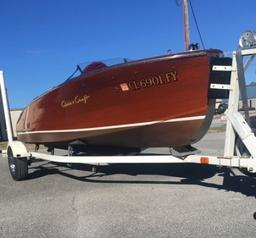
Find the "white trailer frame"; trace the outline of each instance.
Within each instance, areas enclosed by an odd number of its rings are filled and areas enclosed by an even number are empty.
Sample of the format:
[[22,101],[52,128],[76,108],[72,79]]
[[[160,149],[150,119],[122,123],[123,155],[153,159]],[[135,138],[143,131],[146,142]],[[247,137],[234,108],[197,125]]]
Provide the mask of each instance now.
[[[250,127],[248,107],[246,98],[245,81],[244,71],[246,67],[243,66],[243,56],[249,56],[254,57],[256,54],[256,48],[248,49],[233,51],[232,66],[222,67],[215,65],[213,66],[213,70],[220,71],[231,71],[230,85],[211,85],[212,88],[230,91],[227,112],[226,110],[227,122],[224,150],[224,155],[220,157],[216,156],[200,155],[190,155],[181,157],[177,157],[172,155],[157,155],[115,156],[61,156],[36,152],[28,151],[22,142],[13,140],[9,110],[8,100],[2,71],[0,71],[0,83],[2,99],[3,103],[8,137],[8,148],[11,148],[14,158],[25,158],[29,159],[34,158],[55,162],[66,163],[78,163],[98,165],[102,164],[123,163],[192,163],[242,168],[246,168],[249,172],[256,173],[256,137],[251,127]],[[250,156],[242,157],[244,156],[235,155],[236,139],[237,135],[244,146],[250,154]],[[238,111],[239,97],[240,91],[242,96],[245,112],[245,119]]]

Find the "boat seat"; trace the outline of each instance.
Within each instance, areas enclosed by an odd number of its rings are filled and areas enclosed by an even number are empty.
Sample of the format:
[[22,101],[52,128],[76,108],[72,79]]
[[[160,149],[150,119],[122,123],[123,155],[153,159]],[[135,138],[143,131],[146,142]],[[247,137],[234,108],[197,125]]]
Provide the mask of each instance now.
[[96,70],[101,69],[107,67],[107,65],[102,62],[98,61],[97,61],[95,62],[94,62],[88,65],[84,68],[83,73],[84,73],[86,74]]

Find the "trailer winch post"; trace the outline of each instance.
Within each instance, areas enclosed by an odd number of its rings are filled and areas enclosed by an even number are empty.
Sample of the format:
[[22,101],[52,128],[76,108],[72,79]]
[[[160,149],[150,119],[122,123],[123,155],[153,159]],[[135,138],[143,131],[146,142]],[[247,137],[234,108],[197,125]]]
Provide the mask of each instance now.
[[[232,67],[231,74],[230,87],[229,96],[228,107],[227,111],[231,114],[237,112],[238,112],[239,98],[239,81],[237,71],[237,67],[236,52],[233,52],[232,61]],[[226,129],[225,141],[224,152],[224,157],[227,158],[232,158],[234,155],[235,143],[235,139],[236,135],[231,122],[230,120],[227,120]]]
[[[250,170],[256,171],[256,138],[251,127],[247,96],[246,89],[246,84],[244,72],[248,66],[243,66],[243,56],[250,56],[251,60],[256,54],[256,48],[247,49],[240,49],[234,52],[233,51],[232,66],[228,107],[226,112],[227,118],[227,123],[225,141],[224,154],[224,158],[228,158],[233,159],[234,155],[236,143],[236,134],[240,138],[243,144],[249,152],[251,157],[251,164],[253,165]],[[244,111],[245,119],[238,110],[239,100],[239,95],[241,95],[242,103]]]

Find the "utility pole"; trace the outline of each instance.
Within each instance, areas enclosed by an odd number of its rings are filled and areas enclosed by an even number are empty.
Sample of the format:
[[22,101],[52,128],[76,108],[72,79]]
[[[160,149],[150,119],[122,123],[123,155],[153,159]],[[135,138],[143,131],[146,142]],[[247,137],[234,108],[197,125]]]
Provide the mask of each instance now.
[[188,50],[189,48],[190,42],[189,27],[189,23],[188,6],[188,0],[182,0],[183,2],[182,7],[183,5],[183,20],[184,36],[184,44],[185,50]]

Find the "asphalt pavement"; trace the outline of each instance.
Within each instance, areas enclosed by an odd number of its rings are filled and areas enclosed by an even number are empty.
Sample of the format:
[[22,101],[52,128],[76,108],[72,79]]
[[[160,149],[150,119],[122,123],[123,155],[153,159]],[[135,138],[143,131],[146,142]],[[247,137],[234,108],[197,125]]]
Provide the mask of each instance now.
[[[91,172],[92,167],[88,165],[62,165],[45,162],[37,162],[32,164],[29,171],[30,175],[27,181],[14,182],[10,177],[6,159],[0,157],[0,237],[70,237],[144,237],[148,238],[165,237],[256,237],[256,221],[253,216],[256,211],[256,178],[244,176],[239,171],[226,168],[186,164],[127,165],[113,165],[99,167],[96,173]],[[213,154],[219,154],[223,153],[224,133],[208,133],[205,138],[195,145],[204,153]],[[146,150],[149,153],[168,153],[167,149]]]

